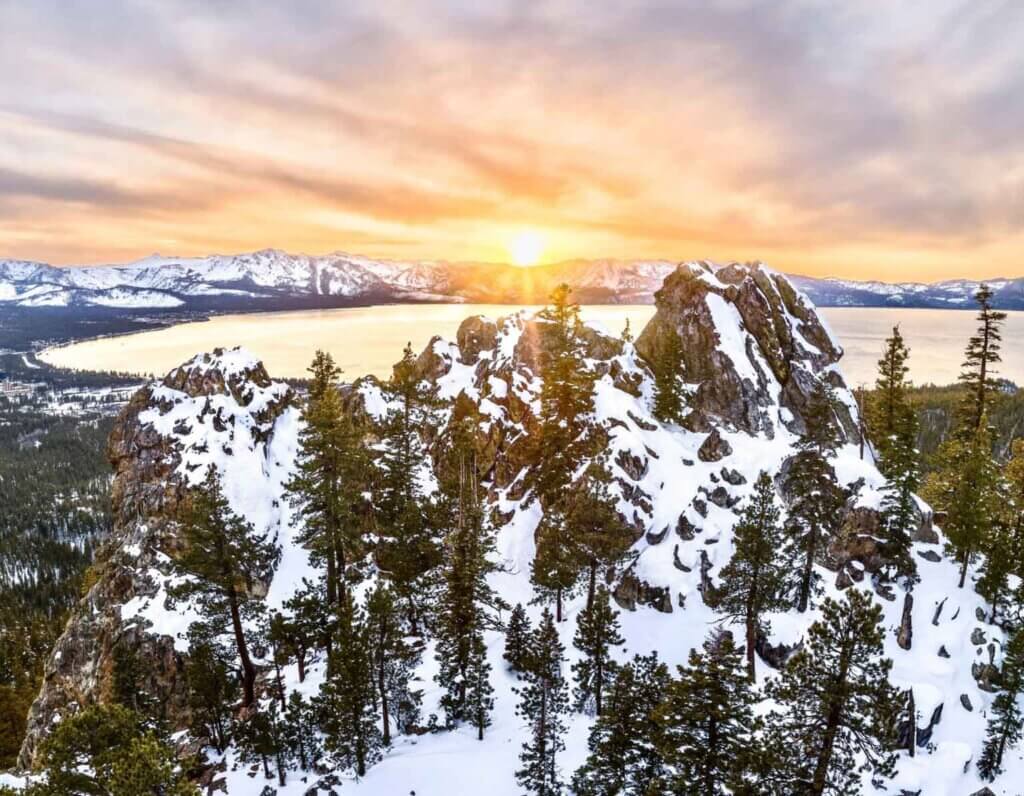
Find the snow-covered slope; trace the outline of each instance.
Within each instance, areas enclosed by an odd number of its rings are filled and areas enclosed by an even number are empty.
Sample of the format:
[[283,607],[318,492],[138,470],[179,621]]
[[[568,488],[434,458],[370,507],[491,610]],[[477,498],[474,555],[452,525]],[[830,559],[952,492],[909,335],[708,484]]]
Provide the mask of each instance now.
[[[785,278],[764,268],[690,266],[672,272],[659,295],[658,312],[633,346],[588,329],[587,356],[598,373],[595,421],[603,435],[622,515],[636,528],[636,563],[614,584],[626,643],[619,657],[654,651],[671,665],[683,662],[720,618],[702,599],[702,582],[715,579],[733,553],[733,525],[760,471],[781,473],[801,430],[810,385],[819,377],[836,387],[841,404],[838,421],[844,441],[834,460],[837,476],[854,491],[838,534],[818,566],[831,596],[848,587],[874,592],[870,575],[877,549],[871,533],[884,479],[856,445],[857,407],[839,368],[841,351],[808,302]],[[118,644],[131,643],[154,660],[153,687],[174,705],[188,606],[169,611],[165,603],[168,555],[174,555],[174,524],[167,519],[185,489],[210,463],[218,468],[233,508],[282,544],[283,557],[266,596],[278,608],[313,571],[282,489],[295,461],[300,420],[291,391],[270,379],[257,361],[238,349],[199,356],[141,391],[123,415],[111,443],[117,527],[101,578],[86,597],[48,663],[43,691],[34,706],[22,759],[27,764],[53,722],[78,700],[102,695],[107,662]],[[982,747],[986,711],[994,697],[980,686],[1000,659],[1002,633],[978,619],[982,603],[972,589],[956,589],[957,567],[943,556],[941,536],[925,509],[914,549],[921,577],[910,600],[882,589],[874,598],[882,605],[894,686],[914,692],[921,743],[915,758],[903,753],[889,793],[963,796],[981,788],[971,761]],[[506,601],[528,603],[534,596],[529,577],[540,506],[523,502],[522,481],[530,434],[535,432],[540,382],[536,370],[541,322],[519,314],[500,319],[468,318],[454,342],[435,338],[416,363],[444,400],[430,432],[447,424],[456,400],[473,407],[481,440],[479,470],[487,475],[488,496],[504,521],[497,536],[503,571],[491,577]],[[401,738],[361,781],[346,781],[342,790],[372,796],[465,794],[518,795],[513,776],[526,729],[515,716],[514,681],[502,663],[502,635],[487,635],[495,687],[495,720],[482,743],[469,728]],[[683,374],[691,390],[686,428],[660,423],[652,414],[653,381],[644,360],[670,326],[686,341]],[[366,378],[346,391],[346,405],[379,420],[391,399],[385,386]],[[560,764],[567,775],[583,761],[590,717],[572,715]],[[771,644],[796,645],[817,614],[773,614]],[[231,796],[257,796],[265,783],[227,758],[226,787]],[[439,712],[431,645],[419,673],[425,693],[424,715]],[[1015,750],[995,793],[1015,794],[1024,764]],[[568,602],[568,619],[560,628],[571,664],[577,654],[570,643],[582,597]],[[302,685],[289,669],[286,685],[312,694],[323,676],[320,662]],[[279,794],[303,795],[310,785],[294,773]],[[913,633],[909,650],[897,645],[897,632],[908,616]],[[775,676],[770,666],[758,659],[758,682]]]

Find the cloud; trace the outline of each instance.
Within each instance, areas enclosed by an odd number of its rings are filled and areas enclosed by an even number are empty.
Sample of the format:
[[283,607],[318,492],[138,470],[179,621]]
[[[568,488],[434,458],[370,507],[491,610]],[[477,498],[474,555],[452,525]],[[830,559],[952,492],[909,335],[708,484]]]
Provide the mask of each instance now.
[[[158,233],[196,249],[227,243],[401,251],[411,256],[478,259],[502,255],[502,236],[517,225],[542,226],[554,242],[551,256],[762,256],[819,273],[927,278],[971,270],[1014,271],[1024,203],[1024,4],[951,0],[895,6],[882,0],[840,5],[826,0],[721,0],[703,3],[592,4],[577,0],[477,3],[466,0],[259,3],[252,0],[133,2],[115,0],[99,10],[83,0],[42,0],[31,4],[0,3],[0,24],[10,45],[0,51],[0,208],[24,218],[28,207],[59,219],[56,235],[92,234],[82,250],[120,252]],[[0,232],[0,248],[31,256],[30,241]],[[52,251],[74,252],[74,239],[52,241]]]

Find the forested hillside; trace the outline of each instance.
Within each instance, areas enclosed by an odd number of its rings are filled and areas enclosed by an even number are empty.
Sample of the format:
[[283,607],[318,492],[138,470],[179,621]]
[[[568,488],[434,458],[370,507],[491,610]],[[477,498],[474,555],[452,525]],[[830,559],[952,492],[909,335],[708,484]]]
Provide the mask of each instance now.
[[23,736],[28,707],[38,691],[44,662],[71,609],[81,595],[82,579],[97,544],[111,529],[109,467],[103,454],[114,418],[98,413],[66,417],[53,416],[51,407],[39,400],[13,404],[0,398],[0,644],[0,769],[13,764]]

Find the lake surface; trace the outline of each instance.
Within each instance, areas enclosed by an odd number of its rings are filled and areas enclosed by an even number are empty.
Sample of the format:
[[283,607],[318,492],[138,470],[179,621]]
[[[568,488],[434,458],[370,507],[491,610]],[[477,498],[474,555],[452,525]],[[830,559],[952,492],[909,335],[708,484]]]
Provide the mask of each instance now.
[[[220,346],[244,345],[263,359],[272,377],[303,377],[314,351],[319,348],[331,352],[349,380],[368,374],[387,377],[408,341],[418,354],[435,333],[452,340],[463,318],[478,314],[494,318],[510,314],[519,308],[506,305],[445,304],[437,305],[400,305],[218,316],[208,321],[188,323],[158,330],[79,343],[43,352],[41,358],[54,365],[81,369],[125,371],[142,374],[162,374],[196,354]],[[898,323],[911,351],[911,378],[917,383],[949,384],[957,379],[966,343],[976,324],[974,312],[949,310],[855,308],[825,308],[821,312],[846,351],[841,367],[851,386],[872,383],[885,338]],[[601,324],[610,332],[618,335],[628,318],[637,335],[655,311],[652,305],[595,305],[582,308],[583,319]],[[1024,312],[1009,313],[1004,330],[1002,376],[1024,385]]]

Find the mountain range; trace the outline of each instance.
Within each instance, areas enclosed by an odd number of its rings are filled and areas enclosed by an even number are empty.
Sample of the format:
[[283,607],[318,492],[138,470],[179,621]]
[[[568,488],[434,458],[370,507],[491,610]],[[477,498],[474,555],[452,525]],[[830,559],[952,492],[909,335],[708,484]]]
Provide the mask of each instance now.
[[[379,302],[431,302],[544,303],[554,285],[564,282],[572,285],[583,303],[653,303],[655,292],[678,263],[667,260],[574,260],[528,268],[492,263],[382,260],[341,253],[313,256],[268,249],[246,254],[183,258],[155,255],[122,265],[62,267],[20,260],[0,260],[0,307],[32,307],[227,310],[338,306]],[[981,282],[963,279],[931,283],[892,283],[792,276],[792,281],[818,306],[935,308],[954,309],[973,307],[972,297]],[[989,280],[996,308],[1024,310],[1024,277]],[[705,262],[713,271],[723,266]]]

